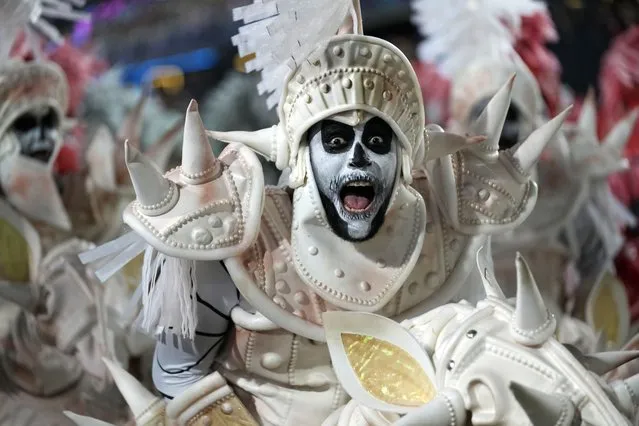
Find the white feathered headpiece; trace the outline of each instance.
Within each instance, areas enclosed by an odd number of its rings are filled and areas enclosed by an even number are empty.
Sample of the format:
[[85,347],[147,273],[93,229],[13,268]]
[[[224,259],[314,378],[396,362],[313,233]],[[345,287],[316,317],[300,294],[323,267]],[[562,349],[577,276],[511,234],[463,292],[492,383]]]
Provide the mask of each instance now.
[[248,71],[261,71],[261,80],[258,85],[259,92],[268,94],[268,108],[277,106],[279,124],[273,128],[252,132],[209,132],[210,136],[221,141],[243,143],[275,162],[280,171],[290,166],[292,171],[289,182],[292,187],[301,186],[305,177],[304,145],[299,145],[305,133],[313,124],[336,114],[358,110],[368,112],[385,120],[394,129],[403,149],[402,176],[410,182],[412,164],[420,162],[424,157],[424,108],[418,81],[410,62],[397,47],[383,40],[363,35],[359,0],[255,0],[251,5],[233,9],[234,19],[244,23],[233,40],[241,56],[256,55],[245,64]]
[[[269,94],[267,101],[269,109],[278,105],[285,80],[289,72],[297,68],[318,44],[336,34],[350,13],[358,13],[359,4],[349,0],[314,1],[302,0],[279,0],[269,1],[255,0],[253,4],[233,9],[233,21],[242,21],[244,25],[239,29],[239,33],[231,39],[238,50],[239,55],[243,57],[255,53],[255,58],[247,62],[245,66],[247,71],[261,71],[262,78],[258,86],[259,94]],[[361,33],[361,24],[357,19],[360,27],[354,31]]]
[[510,59],[516,54],[513,46],[521,25],[521,17],[545,10],[545,4],[535,0],[452,0],[444,2],[435,0],[413,0],[412,5],[414,12],[413,21],[422,35],[426,38],[418,47],[418,57],[421,61],[436,64],[442,74],[452,78],[471,61],[480,58],[501,60]]
[[513,101],[523,113],[532,117],[536,115],[540,108],[541,95],[535,79],[514,49],[514,45],[521,26],[521,18],[545,10],[546,6],[543,2],[532,0],[453,0],[444,2],[436,0],[412,0],[412,7],[414,12],[413,20],[425,40],[418,47],[418,57],[420,61],[435,65],[440,73],[452,81],[451,106],[452,116],[458,119],[466,118],[473,103],[483,98],[490,98],[513,73],[518,73],[513,90]]

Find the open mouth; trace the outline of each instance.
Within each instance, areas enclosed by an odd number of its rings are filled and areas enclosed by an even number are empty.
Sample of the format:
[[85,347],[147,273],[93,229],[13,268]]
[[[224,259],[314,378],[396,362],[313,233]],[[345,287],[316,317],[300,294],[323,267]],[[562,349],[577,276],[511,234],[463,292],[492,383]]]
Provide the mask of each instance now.
[[352,181],[343,186],[340,192],[340,199],[345,210],[351,213],[361,213],[367,211],[371,206],[375,197],[375,190],[373,185],[371,182],[363,181]]

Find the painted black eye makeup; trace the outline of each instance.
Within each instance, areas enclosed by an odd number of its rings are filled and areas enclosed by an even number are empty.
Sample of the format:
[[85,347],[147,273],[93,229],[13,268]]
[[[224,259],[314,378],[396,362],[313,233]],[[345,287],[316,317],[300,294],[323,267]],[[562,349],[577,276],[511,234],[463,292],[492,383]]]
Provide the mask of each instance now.
[[386,154],[390,152],[393,135],[394,134],[392,129],[383,119],[376,117],[368,121],[365,125],[362,137],[362,143],[369,149],[377,154]]
[[355,137],[355,133],[352,127],[335,121],[327,120],[322,122],[321,127],[322,142],[324,149],[327,153],[336,153],[343,152],[351,146]]

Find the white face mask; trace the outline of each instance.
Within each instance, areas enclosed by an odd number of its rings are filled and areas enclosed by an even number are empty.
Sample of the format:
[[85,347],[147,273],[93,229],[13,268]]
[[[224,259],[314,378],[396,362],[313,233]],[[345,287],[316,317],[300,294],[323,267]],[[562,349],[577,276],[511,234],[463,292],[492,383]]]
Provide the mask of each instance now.
[[[0,158],[0,185],[8,202],[15,208],[27,217],[36,221],[40,221],[64,230],[71,230],[71,222],[64,206],[53,176],[52,168],[57,152],[52,155],[46,163],[20,154],[18,147]],[[0,144],[14,144],[18,143],[13,133],[7,133]]]
[[381,119],[374,117],[369,118],[353,127],[336,121],[326,120],[313,127],[309,133],[310,160],[317,188],[330,225],[336,234],[344,239],[352,241],[363,241],[374,237],[382,223],[388,207],[398,173],[399,164],[396,138],[390,126]]

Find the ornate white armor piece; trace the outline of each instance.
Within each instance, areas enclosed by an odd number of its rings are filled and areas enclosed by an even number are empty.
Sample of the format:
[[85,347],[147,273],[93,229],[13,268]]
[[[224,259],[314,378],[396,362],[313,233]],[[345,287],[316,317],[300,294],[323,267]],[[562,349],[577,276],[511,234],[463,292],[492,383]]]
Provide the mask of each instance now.
[[[514,278],[514,270],[507,262],[508,252],[520,250],[533,260],[530,267],[546,278],[541,288],[542,294],[557,313],[566,312],[584,320],[596,331],[603,333],[606,344],[619,349],[630,336],[628,306],[621,283],[612,276],[612,262],[622,243],[620,230],[631,217],[624,207],[612,194],[608,186],[607,176],[628,167],[622,153],[636,119],[636,114],[632,114],[617,124],[603,141],[599,143],[594,125],[596,121],[594,93],[586,98],[577,125],[566,126],[566,138],[557,141],[550,158],[540,161],[538,174],[542,190],[536,209],[528,220],[513,233],[496,240],[493,250],[497,276],[504,281]],[[608,311],[620,312],[615,319],[605,319],[602,309]],[[594,350],[595,339],[592,333],[586,348]],[[505,289],[506,294],[512,294],[512,289]]]
[[94,247],[91,243],[71,238],[71,222],[54,179],[53,164],[60,149],[68,98],[68,87],[62,71],[54,64],[40,61],[26,62],[6,58],[17,32],[23,29],[30,32],[27,22],[56,39],[59,35],[43,18],[50,17],[73,19],[85,17],[65,2],[49,1],[45,7],[39,2],[15,1],[4,2],[0,8],[2,39],[0,45],[0,136],[0,297],[15,303],[20,310],[2,308],[10,317],[8,329],[3,333],[0,354],[0,418],[3,425],[70,424],[58,411],[63,407],[118,421],[126,419],[128,413],[100,358],[117,359],[126,365],[129,355],[118,328],[120,316],[111,308],[119,302],[117,289],[125,285],[120,275],[114,276],[105,287],[99,282],[92,269],[81,265],[78,254]]
[[[531,173],[536,177],[541,190],[535,208],[523,224],[513,230],[494,236],[492,250],[496,273],[508,297],[514,294],[515,272],[512,253],[518,250],[525,255],[541,284],[541,291],[551,310],[557,315],[559,323],[558,334],[561,340],[578,344],[589,350],[593,350],[597,340],[595,332],[605,328],[601,321],[592,322],[594,305],[612,304],[614,310],[628,311],[620,297],[606,297],[620,292],[613,280],[607,280],[603,289],[595,288],[618,248],[619,213],[624,210],[611,196],[606,186],[605,175],[619,166],[629,123],[620,124],[616,132],[611,132],[606,148],[600,147],[593,127],[596,120],[594,100],[590,95],[584,106],[577,131],[568,129],[569,142],[559,133]],[[537,82],[513,47],[523,16],[546,11],[543,3],[524,0],[505,3],[498,1],[466,1],[444,5],[427,0],[416,0],[414,4],[416,22],[427,39],[420,45],[419,56],[422,61],[435,64],[440,73],[450,79],[450,128],[461,133],[472,130],[472,124],[490,97],[497,92],[505,76],[516,71],[517,75],[512,93],[512,101],[499,142],[499,149],[506,152],[522,141],[543,118],[547,110]],[[614,340],[615,348],[624,344],[617,337],[627,338],[627,324],[613,326],[615,337],[605,336],[605,340]],[[572,315],[588,322],[592,329]],[[482,34],[481,40],[475,38],[478,33]],[[448,31],[453,25],[457,31]]]
[[166,168],[175,145],[178,133],[184,124],[179,120],[156,140],[144,149],[141,142],[143,122],[143,112],[149,97],[147,92],[142,92],[137,103],[125,117],[123,122],[114,136],[105,124],[98,127],[94,134],[86,154],[86,158],[88,173],[84,185],[90,201],[90,207],[97,226],[97,242],[109,241],[123,233],[122,213],[127,204],[135,199],[135,194],[129,178],[124,159],[124,140],[137,149],[142,150],[162,169]]
[[[498,285],[489,274],[484,280],[487,297],[474,306],[468,303],[447,304],[399,325],[385,318],[366,313],[328,312],[324,317],[328,343],[334,367],[341,382],[354,400],[331,416],[323,425],[408,425],[459,426],[468,424],[497,425],[634,425],[637,419],[639,376],[607,383],[602,377],[605,373],[639,356],[637,351],[583,354],[571,345],[562,345],[553,336],[558,324],[545,306],[532,274],[522,257],[518,255],[517,260],[517,299],[505,299]],[[478,262],[480,270],[488,269]]]
[[[416,76],[404,54],[388,42],[361,35],[359,6],[348,1],[310,4],[284,0],[272,3],[256,3],[234,11],[246,23],[235,40],[242,53],[258,52],[252,66],[263,70],[262,86],[278,104],[279,125],[255,132],[205,132],[195,101],[189,105],[186,115],[181,166],[162,174],[142,153],[127,144],[126,161],[137,198],[125,211],[124,220],[134,231],[83,255],[83,261],[106,260],[96,274],[104,280],[144,250],[141,325],[157,336],[154,370],[155,387],[171,402],[166,405],[165,424],[169,423],[171,404],[199,391],[201,381],[218,383],[221,375],[258,425],[319,424],[347,400],[330,364],[322,317],[325,312],[346,310],[372,312],[396,319],[411,317],[467,296],[477,301],[484,292],[475,264],[476,251],[487,243],[488,234],[512,229],[523,222],[534,206],[538,190],[529,173],[541,152],[562,124],[564,113],[535,130],[523,142],[507,152],[497,150],[515,80],[507,80],[475,121],[468,137],[447,133],[438,126],[424,126],[424,109]],[[153,416],[162,417],[162,405],[135,384],[121,390],[136,412],[138,424],[148,424]],[[288,171],[281,187],[265,187],[255,150]],[[231,143],[217,158],[213,155],[207,136]],[[200,409],[190,408],[176,424],[198,422]],[[293,59],[290,67],[283,62],[269,63],[269,59]],[[215,399],[201,405],[193,397],[193,407],[208,407]],[[301,22],[312,27],[295,33]]]

